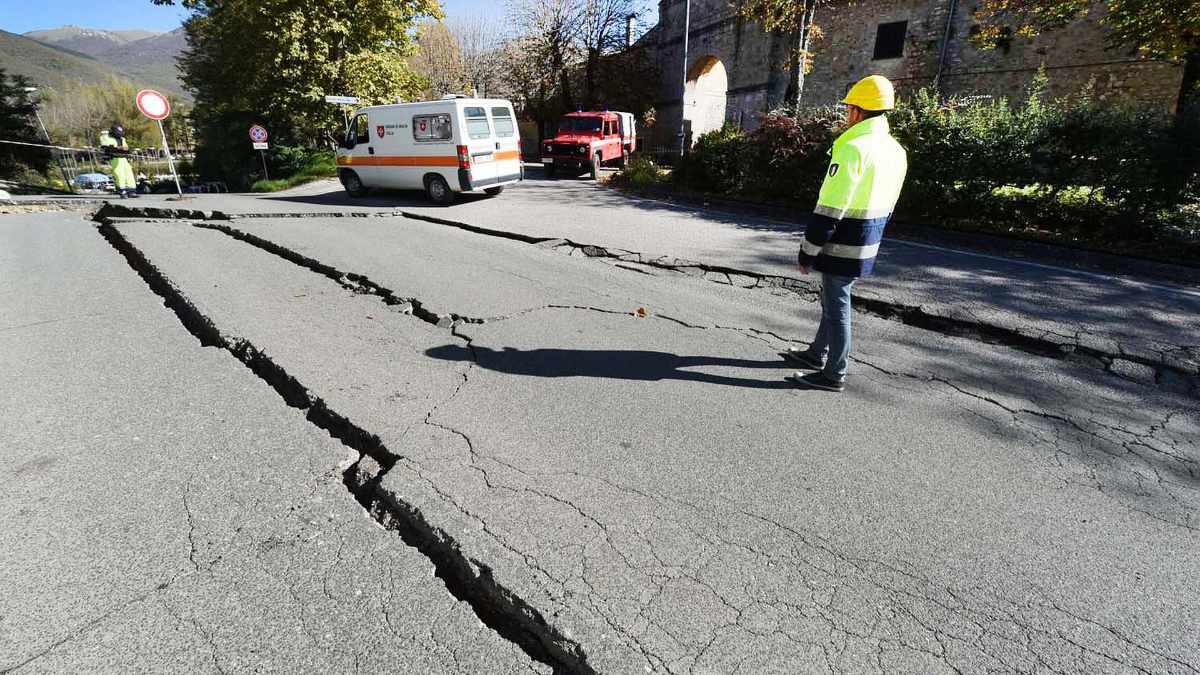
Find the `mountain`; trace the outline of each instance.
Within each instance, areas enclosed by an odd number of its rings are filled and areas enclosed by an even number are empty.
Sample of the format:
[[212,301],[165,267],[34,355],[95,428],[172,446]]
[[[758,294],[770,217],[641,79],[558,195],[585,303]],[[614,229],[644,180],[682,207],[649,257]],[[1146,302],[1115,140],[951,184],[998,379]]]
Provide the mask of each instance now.
[[26,75],[36,86],[64,90],[80,81],[90,83],[106,81],[111,77],[120,75],[112,67],[82,53],[69,51],[49,46],[23,36],[0,30],[0,65],[10,74]]
[[98,59],[136,78],[151,82],[172,82],[174,90],[182,90],[176,63],[176,59],[186,46],[185,35],[182,27],[166,33],[156,34],[115,47],[96,55]]
[[182,28],[166,33],[139,30],[111,31],[66,26],[60,28],[31,32],[21,36],[0,30],[0,66],[12,73],[26,75],[39,85],[64,90],[79,82],[90,83],[106,81],[113,76],[129,80],[140,86],[148,86],[172,95],[189,99],[179,80],[174,59],[186,45]]
[[59,28],[27,32],[23,36],[42,43],[64,49],[92,56],[98,56],[105,52],[132,42],[154,37],[160,34],[151,31],[141,30],[109,31],[72,26],[64,26]]

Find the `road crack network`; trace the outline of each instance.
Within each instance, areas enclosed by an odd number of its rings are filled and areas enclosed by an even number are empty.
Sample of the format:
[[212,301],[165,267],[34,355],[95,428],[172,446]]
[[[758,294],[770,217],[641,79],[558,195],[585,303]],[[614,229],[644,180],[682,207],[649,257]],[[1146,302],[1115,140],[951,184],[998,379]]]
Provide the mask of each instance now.
[[[480,318],[430,310],[420,299],[404,297],[362,275],[346,272],[229,226],[207,221],[195,225],[215,230],[272,253],[326,277],[355,292],[373,295],[399,311],[451,332],[471,352],[471,363],[452,393],[429,409],[422,423],[462,439],[468,455],[467,466],[489,489],[563,506],[596,536],[579,545],[579,571],[572,579],[553,576],[528,554],[504,540],[480,515],[420,473],[420,467],[389,450],[380,439],[332,410],[249,342],[224,335],[110,224],[100,226],[101,232],[204,345],[224,348],[273,387],[293,407],[307,410],[307,419],[356,451],[360,458],[344,471],[345,486],[372,516],[430,559],[451,593],[468,603],[488,626],[560,672],[592,672],[582,645],[564,636],[528,603],[497,582],[488,566],[468,556],[448,533],[427,521],[420,509],[380,486],[384,477],[399,464],[465,516],[481,524],[487,535],[566,591],[571,584],[583,585],[587,606],[654,669],[669,672],[703,669],[702,658],[722,642],[784,640],[794,649],[817,648],[832,671],[868,652],[876,667],[886,671],[888,652],[917,652],[957,672],[964,654],[982,655],[998,669],[1062,671],[1095,667],[1097,659],[1148,673],[1163,667],[1200,674],[1200,667],[1137,643],[1134,639],[1052,603],[1011,601],[986,591],[945,587],[902,566],[841,553],[817,536],[736,507],[704,507],[585,474],[533,474],[486,454],[469,435],[437,414],[466,388],[478,359],[471,338],[459,330],[464,325],[502,321],[540,311],[588,311],[627,316],[631,313],[582,305],[545,305],[498,317]],[[1129,435],[1128,452],[1141,443],[1153,451],[1192,464],[1187,470],[1196,477],[1195,460],[1148,444],[1172,423],[1173,411],[1143,434],[1038,409],[1014,406],[941,377],[898,372],[858,359],[889,377],[922,382],[1004,411],[1016,421],[1026,416],[1097,440],[1116,433]],[[683,587],[705,590],[730,615],[701,636],[681,633],[655,613],[662,597]],[[613,608],[605,591],[594,586],[586,571],[594,564],[618,564],[626,568],[634,614]],[[623,512],[642,515],[626,524],[608,523],[568,495],[572,480],[589,484],[575,492],[624,505]],[[793,342],[774,333],[751,328],[697,325],[669,315],[650,315],[689,329],[730,331],[769,344]],[[725,566],[766,570],[761,577],[734,586],[705,577]],[[662,555],[656,550],[664,532],[687,532],[689,550]],[[753,621],[757,615],[789,615],[809,626],[759,628]],[[784,581],[800,595],[782,600],[772,591]],[[488,467],[519,474],[519,484],[503,482]],[[772,533],[768,548],[749,535],[765,528]],[[1068,645],[1074,665],[1067,665],[1055,645]],[[873,616],[863,616],[860,600],[873,598]],[[1102,631],[1083,638],[1087,625]],[[1040,440],[1057,446],[1061,439],[1044,437]],[[603,256],[595,248],[584,255]]]
[[465,556],[452,536],[426,521],[419,509],[381,488],[381,480],[402,458],[388,449],[379,438],[333,410],[254,345],[243,339],[223,335],[211,320],[200,312],[158,269],[111,224],[101,224],[99,232],[177,316],[202,345],[223,348],[271,386],[290,406],[306,411],[306,419],[357,453],[360,458],[344,471],[344,483],[355,499],[382,525],[398,533],[403,541],[428,558],[452,595],[470,606],[487,626],[522,649],[527,655],[564,673],[593,673],[581,645],[562,635],[542,617],[537,610],[498,583],[487,568]]

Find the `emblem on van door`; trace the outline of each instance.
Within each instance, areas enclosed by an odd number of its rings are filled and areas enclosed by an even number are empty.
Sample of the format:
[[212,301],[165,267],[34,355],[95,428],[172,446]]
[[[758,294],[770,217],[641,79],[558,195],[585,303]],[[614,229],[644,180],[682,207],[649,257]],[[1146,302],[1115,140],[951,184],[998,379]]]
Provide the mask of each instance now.
[[385,134],[385,125],[377,125],[376,130],[378,137],[382,139]]

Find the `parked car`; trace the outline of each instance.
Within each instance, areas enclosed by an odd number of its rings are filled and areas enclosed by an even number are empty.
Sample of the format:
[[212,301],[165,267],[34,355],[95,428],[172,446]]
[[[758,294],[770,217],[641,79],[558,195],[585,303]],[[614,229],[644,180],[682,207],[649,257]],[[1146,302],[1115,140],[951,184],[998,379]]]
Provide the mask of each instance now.
[[423,189],[431,201],[440,204],[452,203],[457,193],[481,191],[496,196],[506,186],[524,179],[519,146],[519,133],[511,103],[506,100],[449,96],[442,100],[375,106],[358,110],[351,120],[337,152],[338,176],[347,193],[357,197],[372,188]]
[[89,173],[79,175],[72,180],[72,184],[77,188],[81,189],[113,191],[115,188],[112,178],[106,174],[100,173]]
[[547,177],[554,177],[558,171],[572,172],[576,175],[584,171],[589,171],[593,179],[597,178],[602,164],[615,162],[622,167],[636,148],[636,133],[634,117],[631,113],[607,111],[571,113],[563,117],[554,136],[543,143],[542,152],[542,161]]

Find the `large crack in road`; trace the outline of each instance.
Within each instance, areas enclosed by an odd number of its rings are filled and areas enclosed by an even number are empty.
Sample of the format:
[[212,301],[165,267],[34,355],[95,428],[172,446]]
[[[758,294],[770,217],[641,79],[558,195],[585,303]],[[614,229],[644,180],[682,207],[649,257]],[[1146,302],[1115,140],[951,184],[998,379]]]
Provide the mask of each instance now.
[[[488,566],[468,556],[445,531],[427,522],[420,510],[380,487],[383,479],[401,458],[385,448],[378,438],[325,408],[323,403],[248,342],[227,339],[110,225],[101,225],[101,231],[202,343],[224,348],[268,382],[293,406],[319,411],[309,419],[360,453],[360,460],[345,471],[345,483],[356,499],[381,524],[397,531],[404,540],[435,562],[439,575],[454,595],[469,603],[495,631],[521,645],[528,654],[565,672],[592,672],[582,645],[559,634],[536,610],[495,581]],[[599,307],[546,305],[503,316],[484,319],[431,310],[418,298],[404,297],[362,275],[344,271],[232,227],[206,222],[195,225],[218,231],[329,278],[351,291],[373,295],[396,310],[450,331],[472,351],[472,362],[477,361],[470,338],[457,330],[462,324],[493,322],[552,308],[627,314]],[[959,642],[988,653],[997,648],[988,641],[1009,641],[1003,623],[1026,629],[1025,656],[1009,666],[1039,666],[1058,671],[1036,647],[1035,641],[1062,639],[1061,629],[1038,628],[1022,616],[1028,609],[1015,605],[996,616],[996,597],[983,602],[970,602],[969,623],[979,631],[975,636],[954,635],[935,625],[926,625],[939,647],[927,652],[954,669],[947,643]],[[925,591],[913,593],[885,582],[880,588],[893,599],[892,610],[907,614],[918,624],[930,623],[927,612],[918,617],[906,602],[933,602],[940,612],[963,613],[969,596],[949,588],[940,589],[925,579]],[[1075,615],[1080,626],[1093,625],[1118,638],[1118,643],[1149,658],[1162,657],[1161,663],[1188,672],[1200,672],[1187,662],[1169,658],[1120,635],[1116,630]],[[487,473],[478,463],[487,459],[464,432],[434,419],[435,405],[423,422],[460,436],[469,448],[476,471]],[[580,516],[606,529],[602,520],[552,491],[523,490],[572,507]],[[1116,664],[1132,665],[1116,651],[1075,644],[1081,653]],[[1033,411],[1007,409],[1005,404],[934,378],[927,381],[1004,409],[1015,415]],[[753,329],[722,326],[699,326],[668,316],[657,316],[690,328],[732,330],[760,340]],[[632,636],[625,636],[645,654],[648,662],[670,672],[670,664]],[[856,635],[856,630],[835,611],[827,617],[847,639]],[[875,564],[899,572],[883,563],[838,555],[862,574]],[[910,373],[891,373],[873,364],[867,364],[894,377],[920,379]],[[1078,422],[1064,418],[1055,422],[1080,429]],[[1075,616],[1056,605],[1052,609],[1063,617]],[[448,400],[453,399],[467,382],[467,374]],[[488,478],[489,487],[512,489]],[[702,656],[721,636],[714,633]],[[742,630],[740,618],[726,629]],[[751,611],[744,605],[736,611],[739,617]],[[821,649],[827,660],[838,654]],[[630,488],[612,486],[622,491],[637,492]],[[489,619],[484,614],[502,608]],[[792,532],[803,541],[811,537]],[[596,613],[610,618],[597,606]]]
[[[1045,358],[1068,361],[1097,368],[1113,376],[1200,398],[1200,370],[1190,364],[1196,348],[1179,344],[1150,355],[1144,350],[1125,349],[1121,344],[1076,332],[1069,334],[1024,327],[1009,327],[983,321],[965,311],[966,316],[954,316],[884,298],[854,293],[855,311],[939,334],[970,339],[988,344],[1008,347]],[[214,228],[270,251],[275,244],[217,222],[246,219],[345,218],[406,218],[454,228],[484,236],[505,239],[564,253],[611,261],[615,267],[632,272],[663,271],[701,278],[719,284],[790,292],[812,303],[818,299],[818,286],[805,280],[666,256],[649,256],[638,252],[576,242],[564,238],[531,236],[403,210],[376,213],[338,212],[230,214],[182,209],[140,208],[107,203],[93,217],[102,222],[123,218],[192,220],[198,226]],[[281,248],[275,252],[307,267],[317,262]],[[450,321],[470,318],[442,315]],[[413,312],[422,311],[417,304]]]
[[594,672],[581,645],[557,632],[534,608],[496,581],[487,565],[464,555],[453,537],[427,521],[417,507],[379,489],[380,480],[403,458],[391,452],[380,439],[329,407],[248,340],[227,337],[111,224],[100,224],[99,232],[177,317],[184,326],[204,346],[223,348],[271,386],[289,406],[306,410],[306,419],[359,454],[359,459],[344,471],[344,482],[349,492],[382,526],[397,533],[402,540],[428,558],[452,595],[472,608],[483,623],[518,646],[532,658],[555,668],[556,672],[589,674]]

